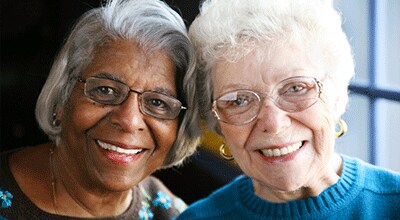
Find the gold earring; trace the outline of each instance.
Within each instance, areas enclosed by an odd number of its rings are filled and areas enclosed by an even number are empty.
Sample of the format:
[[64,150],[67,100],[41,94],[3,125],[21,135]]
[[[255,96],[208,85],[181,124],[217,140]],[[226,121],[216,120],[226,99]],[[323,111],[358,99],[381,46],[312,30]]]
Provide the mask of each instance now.
[[347,132],[348,128],[347,124],[346,123],[343,119],[340,119],[338,123],[340,128],[341,129],[337,132],[335,132],[336,139],[337,138],[338,138],[342,136]]
[[223,144],[222,144],[219,149],[220,154],[225,160],[230,161],[234,159],[232,155],[227,155],[229,154],[225,153],[225,146],[227,145]]

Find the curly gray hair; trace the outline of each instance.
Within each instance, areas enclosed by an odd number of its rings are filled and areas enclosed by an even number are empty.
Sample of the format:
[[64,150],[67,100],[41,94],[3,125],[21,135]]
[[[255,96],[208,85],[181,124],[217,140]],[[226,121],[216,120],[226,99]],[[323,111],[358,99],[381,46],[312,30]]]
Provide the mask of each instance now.
[[198,104],[194,100],[194,92],[196,88],[195,80],[190,80],[194,77],[195,57],[192,45],[187,35],[186,27],[181,17],[165,3],[159,0],[111,0],[103,6],[90,10],[80,17],[55,60],[49,75],[36,104],[36,118],[41,128],[49,137],[57,142],[60,137],[61,128],[52,125],[54,106],[63,106],[76,82],[73,78],[79,75],[81,71],[87,67],[93,58],[94,52],[96,48],[110,41],[118,39],[128,40],[137,43],[147,51],[162,50],[168,53],[177,67],[177,84],[178,97],[188,108],[179,118],[180,125],[176,141],[164,161],[163,168],[179,164],[188,156],[194,152],[198,144],[200,133],[198,114]]

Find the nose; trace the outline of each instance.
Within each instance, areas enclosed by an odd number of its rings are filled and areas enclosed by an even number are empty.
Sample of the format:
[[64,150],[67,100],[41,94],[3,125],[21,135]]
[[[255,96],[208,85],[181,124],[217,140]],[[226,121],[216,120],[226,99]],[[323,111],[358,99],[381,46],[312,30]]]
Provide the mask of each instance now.
[[110,118],[111,122],[119,127],[123,130],[128,132],[141,131],[145,129],[146,125],[143,114],[140,109],[139,104],[139,94],[132,92],[127,98],[124,102],[119,105],[116,105],[111,114]]
[[265,98],[262,102],[258,115],[256,120],[257,120],[256,124],[257,128],[264,132],[272,134],[278,134],[285,129],[287,129],[291,124],[291,120],[286,111],[282,110],[278,107],[277,107],[273,101],[268,98]]

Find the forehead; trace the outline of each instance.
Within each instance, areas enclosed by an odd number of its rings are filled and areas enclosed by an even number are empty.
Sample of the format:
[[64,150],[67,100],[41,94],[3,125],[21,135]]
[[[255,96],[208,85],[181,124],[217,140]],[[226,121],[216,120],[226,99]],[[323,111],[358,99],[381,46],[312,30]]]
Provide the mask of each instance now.
[[175,92],[176,88],[175,81],[176,68],[174,63],[168,53],[162,50],[157,50],[149,52],[139,46],[137,43],[123,40],[115,40],[107,43],[96,48],[92,61],[82,74],[83,78],[105,74],[112,75],[114,79],[122,82],[135,89],[152,90],[158,87]]
[[296,44],[288,45],[274,46],[274,47],[262,45],[255,50],[241,58],[234,61],[230,61],[223,59],[216,63],[212,76],[214,87],[214,93],[226,92],[227,90],[238,89],[251,89],[263,92],[286,78],[297,76],[310,76],[318,78],[320,71],[312,53],[304,47],[298,46]]

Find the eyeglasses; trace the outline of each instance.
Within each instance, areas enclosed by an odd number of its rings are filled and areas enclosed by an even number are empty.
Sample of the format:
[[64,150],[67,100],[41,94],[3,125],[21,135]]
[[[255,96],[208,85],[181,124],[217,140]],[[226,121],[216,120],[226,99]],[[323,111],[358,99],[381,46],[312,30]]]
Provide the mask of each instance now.
[[155,118],[170,120],[177,118],[182,109],[186,109],[179,100],[171,96],[157,92],[149,91],[140,92],[129,88],[126,84],[113,80],[104,78],[92,77],[85,80],[78,77],[78,81],[84,84],[84,94],[91,99],[96,102],[107,105],[118,105],[124,102],[128,97],[130,92],[138,93],[139,106],[142,113],[153,117]]
[[262,105],[263,98],[268,98],[273,101],[274,104],[282,110],[289,112],[297,112],[302,111],[310,107],[317,102],[322,92],[323,84],[313,77],[297,76],[299,77],[292,77],[284,80],[275,86],[270,95],[259,94],[259,93],[249,90],[244,90],[242,89],[229,92],[220,96],[213,101],[212,110],[217,119],[228,124],[237,125],[243,125],[252,122],[257,116]]

